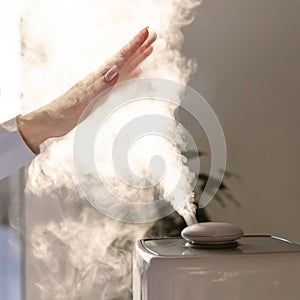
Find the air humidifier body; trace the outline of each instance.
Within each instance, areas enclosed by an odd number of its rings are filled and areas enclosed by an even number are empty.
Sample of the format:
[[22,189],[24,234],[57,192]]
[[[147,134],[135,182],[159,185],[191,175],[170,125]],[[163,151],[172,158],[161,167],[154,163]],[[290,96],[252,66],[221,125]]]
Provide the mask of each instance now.
[[133,285],[134,300],[180,300],[184,299],[193,300],[215,300],[219,299],[226,300],[264,300],[268,299],[277,300],[300,300],[300,245],[291,242],[274,236],[255,236],[242,236],[234,247],[216,247],[212,249],[205,247],[199,248],[187,243],[184,238],[163,238],[139,240],[136,245],[134,258],[133,275]]

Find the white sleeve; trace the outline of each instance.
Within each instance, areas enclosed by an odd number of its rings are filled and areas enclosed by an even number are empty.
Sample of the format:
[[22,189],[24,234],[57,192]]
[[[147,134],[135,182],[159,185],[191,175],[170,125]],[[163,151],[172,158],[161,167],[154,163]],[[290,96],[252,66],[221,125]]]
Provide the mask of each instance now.
[[0,125],[0,180],[8,176],[20,168],[24,166],[36,156],[26,144],[23,139],[19,131],[16,123],[16,119],[14,118]]

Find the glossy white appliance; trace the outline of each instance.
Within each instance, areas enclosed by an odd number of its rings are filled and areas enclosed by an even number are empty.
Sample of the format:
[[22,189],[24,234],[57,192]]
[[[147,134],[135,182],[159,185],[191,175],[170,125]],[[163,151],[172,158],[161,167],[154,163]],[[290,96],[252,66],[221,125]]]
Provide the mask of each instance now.
[[300,245],[274,236],[261,235],[243,236],[243,232],[235,225],[220,223],[199,223],[186,228],[182,233],[183,238],[166,238],[144,239],[137,242],[135,250],[133,270],[133,300],[140,300],[216,300],[220,299],[225,300],[300,300]]

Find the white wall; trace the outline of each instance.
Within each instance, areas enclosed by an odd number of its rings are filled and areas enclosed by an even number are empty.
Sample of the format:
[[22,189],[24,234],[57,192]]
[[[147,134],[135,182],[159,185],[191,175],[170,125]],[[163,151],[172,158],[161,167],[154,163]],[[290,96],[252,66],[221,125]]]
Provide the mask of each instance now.
[[[300,241],[300,220],[299,216],[300,206],[299,162],[300,144],[299,136],[300,88],[299,82],[300,76],[300,0],[206,0],[199,9],[194,23],[185,30],[185,53],[197,59],[198,63],[198,70],[192,79],[190,85],[202,94],[210,103],[219,117],[225,133],[228,149],[228,169],[237,172],[242,178],[242,182],[230,180],[229,184],[234,195],[240,201],[241,209],[229,203],[225,211],[218,203],[211,203],[208,208],[213,220],[228,221],[241,225],[247,233],[266,233],[275,234]],[[203,143],[199,137],[199,144]]]

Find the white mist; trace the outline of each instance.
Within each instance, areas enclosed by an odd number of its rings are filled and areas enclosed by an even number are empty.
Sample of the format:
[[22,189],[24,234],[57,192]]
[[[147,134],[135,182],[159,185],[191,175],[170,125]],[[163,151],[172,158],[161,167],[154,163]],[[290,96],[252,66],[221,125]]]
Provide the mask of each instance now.
[[[82,197],[74,176],[72,154],[73,132],[62,139],[48,142],[40,156],[30,165],[26,187],[26,232],[27,236],[26,277],[26,295],[28,299],[131,299],[131,251],[133,242],[142,236],[151,224],[129,224],[115,221],[100,214]],[[23,112],[29,111],[50,101],[88,73],[96,68],[115,52],[141,28],[148,25],[157,32],[159,36],[153,55],[143,66],[142,76],[165,78],[185,84],[195,67],[194,63],[184,57],[180,51],[183,41],[181,27],[192,22],[192,12],[200,1],[193,0],[142,1],[138,0],[88,1],[79,0],[61,1],[23,0],[21,25],[23,77]],[[150,201],[155,199],[154,190],[133,191],[122,187],[123,198],[134,202],[142,199]],[[189,223],[193,223],[193,209],[187,204],[188,213],[183,208],[179,211]],[[190,196],[192,175],[187,170],[185,188],[182,195]],[[176,160],[179,155],[178,148],[166,153]],[[174,133],[174,140],[182,141],[180,129]],[[169,116],[174,117],[174,110],[169,110]],[[112,185],[119,187],[117,179]],[[108,178],[114,178],[109,172]],[[162,145],[158,141],[157,148]],[[136,165],[139,170],[141,165]]]

